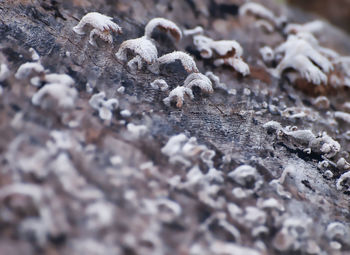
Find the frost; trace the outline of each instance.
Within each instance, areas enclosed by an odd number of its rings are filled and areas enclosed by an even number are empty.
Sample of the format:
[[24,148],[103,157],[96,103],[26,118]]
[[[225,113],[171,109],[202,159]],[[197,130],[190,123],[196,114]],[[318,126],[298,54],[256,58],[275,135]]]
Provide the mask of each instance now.
[[[121,44],[119,49],[115,55],[117,59],[124,62],[128,61],[127,66],[132,70],[141,70],[145,62],[151,71],[155,68],[158,69],[157,65],[158,53],[157,49],[153,42],[145,36],[142,37],[125,41]],[[131,59],[128,58],[131,54]]]
[[155,18],[151,20],[150,20],[146,26],[145,29],[145,36],[149,39],[151,39],[152,34],[155,29],[158,28],[163,31],[169,31],[174,38],[178,41],[182,38],[182,33],[178,26],[173,22],[169,20],[162,18]]
[[80,35],[84,35],[85,33],[83,29],[87,24],[93,27],[93,28],[90,33],[90,36],[89,43],[95,46],[96,46],[96,41],[95,43],[94,36],[96,35],[106,42],[111,43],[113,42],[113,38],[111,34],[110,35],[110,31],[113,31],[119,34],[122,33],[122,29],[117,24],[112,21],[113,18],[96,12],[91,12],[87,14],[86,14],[74,28],[73,26],[73,31],[78,34]]
[[277,76],[280,77],[283,71],[289,68],[291,68],[299,72],[301,76],[308,81],[316,85],[327,84],[327,77],[325,73],[327,73],[333,70],[333,66],[329,60],[325,57],[315,48],[307,41],[300,36],[296,35],[289,35],[287,41],[278,46],[275,51],[275,55],[279,54],[284,55],[282,59],[279,63],[275,70]]
[[41,73],[45,71],[43,66],[39,63],[33,62],[28,62],[23,64],[18,68],[18,69],[15,75],[16,78],[19,79],[24,79],[26,78],[34,72],[39,73]]
[[161,89],[159,90],[164,91],[168,90],[168,86],[169,87],[165,80],[161,79],[157,79],[155,80],[150,84],[153,89]]
[[39,105],[43,108],[45,108],[53,103],[59,108],[66,109],[73,109],[75,106],[75,102],[78,96],[78,93],[76,89],[61,83],[51,83],[46,85],[39,90],[33,95],[32,100],[33,105]]
[[184,52],[180,51],[174,51],[174,52],[166,54],[158,58],[158,61],[160,65],[173,63],[174,62],[177,60],[179,60],[184,68],[188,73],[197,72],[199,72],[195,62],[193,58],[188,54]]
[[200,73],[193,73],[189,75],[188,76],[184,82],[184,84],[183,86],[193,90],[193,87],[197,87],[201,89],[202,92],[208,93],[212,93],[213,91],[212,84],[209,78],[206,76]]
[[0,82],[2,82],[6,80],[10,75],[10,71],[7,66],[6,64],[1,64],[0,67]]
[[117,109],[119,105],[119,104],[118,100],[114,98],[106,100],[106,96],[104,91],[101,92],[96,94],[95,94],[90,98],[89,103],[91,107],[99,112],[99,116],[102,120],[106,120],[109,121],[112,119],[113,115],[113,111]]
[[193,99],[194,97],[191,89],[188,88],[183,86],[179,86],[172,90],[171,90],[169,94],[163,101],[166,105],[170,106],[172,102],[174,102],[176,103],[176,107],[181,108],[184,102],[185,98],[185,96],[190,97],[188,98]]

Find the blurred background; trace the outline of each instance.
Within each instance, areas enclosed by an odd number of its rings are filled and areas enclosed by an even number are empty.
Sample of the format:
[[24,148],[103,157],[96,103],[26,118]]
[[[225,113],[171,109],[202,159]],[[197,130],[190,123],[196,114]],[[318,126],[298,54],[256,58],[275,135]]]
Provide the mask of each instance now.
[[308,12],[314,13],[326,19],[331,23],[335,25],[348,32],[350,32],[350,0],[287,0],[288,3],[293,6],[298,7]]

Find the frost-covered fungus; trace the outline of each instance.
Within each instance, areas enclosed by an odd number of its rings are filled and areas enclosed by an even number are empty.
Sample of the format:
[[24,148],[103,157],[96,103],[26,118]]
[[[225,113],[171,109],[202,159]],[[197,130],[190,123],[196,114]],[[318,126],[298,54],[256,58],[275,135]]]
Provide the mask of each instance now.
[[299,72],[301,77],[312,83],[316,85],[327,84],[327,73],[334,69],[332,63],[317,50],[318,49],[313,48],[311,44],[305,40],[299,37],[294,35],[290,35],[286,41],[276,48],[275,53],[277,57],[279,54],[284,55],[282,59],[279,63],[275,70],[275,73],[279,78],[284,71],[291,68]]
[[173,22],[164,18],[155,18],[151,20],[150,20],[146,26],[145,29],[145,36],[149,39],[153,38],[152,37],[152,35],[156,28],[166,32],[169,31],[173,38],[175,38],[178,42],[182,37],[182,33],[179,27]]
[[323,134],[318,135],[315,139],[311,140],[309,146],[314,152],[322,154],[327,158],[333,158],[339,152],[340,152],[341,147],[339,143],[332,138],[325,132],[321,133]]
[[99,112],[99,116],[102,120],[106,120],[110,121],[112,119],[113,115],[113,111],[118,108],[119,104],[118,100],[114,98],[106,100],[106,96],[104,91],[101,92],[96,94],[95,94],[90,98],[89,103],[91,107]]
[[174,51],[174,52],[166,54],[158,58],[159,65],[161,65],[173,63],[178,60],[179,61],[180,61],[185,70],[189,73],[198,72],[200,72],[199,71],[193,58],[193,57],[186,53],[181,51]]
[[44,78],[45,82],[50,83],[60,83],[69,86],[73,86],[75,82],[73,78],[70,76],[66,74],[60,74],[52,73],[50,74],[45,74]]
[[302,244],[307,241],[307,240],[310,235],[309,231],[309,227],[312,223],[312,218],[288,218],[283,222],[283,226],[274,238],[273,242],[273,246],[278,250],[284,252],[282,251],[295,250],[299,250],[303,247]]
[[168,90],[169,87],[165,80],[161,79],[157,79],[155,80],[151,83],[150,84],[152,88],[157,89],[161,89],[159,90],[164,91]]
[[[188,167],[191,166],[191,161],[194,162],[200,160],[208,166],[208,168],[213,168],[213,163],[212,159],[215,155],[215,151],[210,150],[204,145],[200,145],[195,137],[187,138],[185,134],[180,134],[171,137],[166,144],[161,150],[162,153],[169,157],[169,163],[180,163]],[[216,176],[215,179],[220,179],[219,175],[216,171],[212,170],[206,175],[209,179],[212,177]],[[194,175],[200,175],[203,177],[199,169],[199,173]],[[193,171],[194,174],[197,171]]]
[[197,49],[198,50],[199,50],[202,57],[207,59],[210,58],[225,58],[234,56],[241,57],[243,53],[243,50],[241,46],[237,41],[233,40],[220,40],[216,41],[206,36],[202,35],[197,35],[193,37],[193,42]]
[[188,76],[184,82],[184,87],[190,88],[192,91],[194,87],[195,87],[199,88],[202,92],[207,93],[212,93],[213,91],[212,83],[208,77],[200,73],[193,73],[189,75]]
[[199,26],[194,27],[196,28],[191,29],[187,29],[183,30],[184,37],[185,36],[192,36],[200,34],[203,34],[204,32],[204,31],[203,27]]
[[232,179],[238,184],[244,187],[245,188],[256,190],[263,184],[262,178],[255,168],[251,166],[247,165],[243,165],[238,167],[228,174],[228,177]]
[[113,18],[96,12],[91,12],[87,14],[86,14],[74,28],[73,26],[73,31],[78,34],[80,35],[84,35],[85,34],[84,29],[85,25],[89,25],[93,27],[93,28],[90,33],[90,36],[89,43],[93,45],[96,45],[94,38],[95,35],[99,37],[103,40],[109,43],[113,43],[113,38],[111,34],[111,30],[119,34],[123,33],[122,32],[122,28],[112,21]]
[[173,103],[175,103],[177,108],[181,108],[184,102],[185,98],[186,97],[190,97],[188,98],[193,99],[194,97],[191,89],[183,86],[179,86],[174,89],[170,91],[169,96],[164,99],[163,100],[164,103],[169,106]]
[[272,48],[268,46],[261,47],[259,51],[262,58],[265,64],[270,65],[272,64],[275,58],[275,56],[274,52]]
[[239,15],[242,16],[249,15],[253,15],[259,18],[265,19],[270,21],[274,21],[275,17],[275,16],[272,11],[257,3],[253,2],[248,2],[240,6],[239,11]]
[[343,173],[339,178],[336,183],[336,187],[338,191],[339,190],[350,191],[350,171]]
[[212,39],[203,35],[197,35],[193,37],[193,42],[195,46],[200,53],[202,58],[209,59],[214,59],[214,65],[217,66],[226,65],[230,66],[244,76],[248,75],[250,72],[249,66],[242,60],[243,50],[241,46],[237,41],[233,40],[223,40],[215,41]]
[[324,27],[324,22],[323,22],[319,20],[315,20],[304,24],[296,24],[292,23],[287,25],[284,30],[284,33],[287,34],[296,34],[301,32],[314,33],[320,32]]
[[33,72],[38,73],[42,73],[45,71],[43,66],[39,63],[35,62],[28,62],[23,64],[18,68],[18,69],[15,75],[16,78],[19,79],[24,79],[30,76]]
[[43,108],[54,106],[54,105],[62,109],[73,109],[75,106],[75,102],[77,98],[78,94],[77,90],[75,88],[59,83],[52,83],[46,85],[39,90],[33,95],[32,100],[33,105],[39,105]]
[[286,22],[287,18],[284,16],[277,17],[273,12],[262,5],[254,2],[248,2],[240,6],[239,11],[239,15],[241,16],[252,15],[256,17],[257,19],[261,19],[266,20],[275,26],[280,28],[284,26]]
[[239,57],[231,57],[229,58],[221,58],[217,59],[214,61],[214,65],[217,66],[226,65],[231,67],[242,75],[245,76],[249,75],[250,73],[250,69],[248,65]]
[[158,68],[157,64],[158,54],[157,48],[151,40],[144,36],[142,37],[125,41],[121,44],[119,49],[115,55],[117,59],[124,62],[128,61],[127,65],[131,70],[142,69],[145,62],[150,70],[156,69]]

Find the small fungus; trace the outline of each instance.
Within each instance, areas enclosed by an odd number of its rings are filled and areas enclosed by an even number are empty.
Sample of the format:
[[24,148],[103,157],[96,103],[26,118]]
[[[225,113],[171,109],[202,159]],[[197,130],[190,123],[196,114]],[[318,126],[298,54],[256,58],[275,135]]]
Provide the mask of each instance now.
[[138,139],[147,134],[148,130],[147,126],[143,125],[136,125],[132,123],[128,123],[130,124],[127,124],[127,130],[130,132],[132,140],[133,139]]
[[191,89],[192,91],[193,89],[193,87],[197,87],[201,89],[202,92],[208,93],[212,93],[213,91],[212,84],[209,78],[206,76],[200,73],[192,73],[185,79],[184,84],[183,86]]
[[191,89],[188,88],[183,86],[179,86],[172,90],[171,90],[169,94],[163,101],[166,105],[170,106],[172,102],[175,102],[177,108],[181,108],[183,105],[185,98],[186,97],[190,97],[188,98],[193,99],[194,97]]
[[[115,54],[117,59],[124,62],[128,61],[127,66],[132,70],[141,70],[145,62],[148,66],[148,69],[152,71],[157,72],[157,64],[158,52],[156,47],[153,42],[149,39],[144,36],[142,37],[125,41],[121,44],[119,49],[117,53]],[[131,56],[131,60],[130,57],[128,57]]]
[[90,98],[89,103],[93,109],[97,110],[99,113],[99,117],[103,120],[111,121],[113,115],[113,111],[118,108],[119,104],[118,100],[114,98],[106,100],[106,96],[104,91],[101,92],[96,94],[95,94]]
[[78,92],[75,88],[59,83],[51,83],[46,85],[39,90],[33,95],[32,100],[33,105],[39,105],[43,108],[49,107],[53,104],[57,105],[57,107],[64,109],[73,109],[75,106],[75,102],[78,96]]
[[265,63],[268,65],[271,65],[275,58],[274,52],[273,49],[268,46],[261,47],[259,51],[261,55],[264,62]]
[[287,41],[278,46],[275,51],[275,55],[278,56],[279,54],[284,55],[282,59],[279,63],[275,70],[278,77],[280,77],[283,71],[287,69],[291,68],[298,71],[303,78],[312,83],[316,85],[327,84],[327,75],[325,74],[334,69],[330,61],[325,57],[307,41],[300,37],[295,35],[289,35]]
[[256,190],[257,189],[262,185],[262,180],[256,169],[257,168],[252,167],[248,165],[243,165],[238,167],[228,174],[228,178],[229,177],[242,186],[247,188]]
[[89,42],[92,45],[96,46],[96,43],[94,37],[95,35],[99,37],[103,40],[111,44],[113,42],[113,38],[110,32],[111,31],[113,31],[119,34],[123,33],[122,32],[122,28],[112,21],[113,18],[96,12],[91,12],[87,14],[86,14],[74,28],[73,26],[73,31],[78,34],[80,35],[84,35],[85,34],[84,29],[85,25],[89,25],[93,27],[93,28],[90,33],[90,37]]
[[18,69],[15,75],[16,78],[19,79],[24,79],[30,76],[33,72],[38,73],[42,73],[45,71],[43,66],[39,63],[35,62],[28,62],[23,64],[18,68]]
[[239,14],[242,18],[242,16],[252,15],[256,17],[257,19],[261,19],[265,20],[274,25],[274,26],[279,28],[284,26],[287,20],[286,16],[281,16],[277,17],[273,12],[262,5],[254,2],[248,2],[240,6],[239,10]]
[[203,27],[199,26],[194,27],[196,28],[191,29],[187,29],[183,31],[184,36],[192,36],[200,34],[203,34],[204,32],[204,31]]
[[324,23],[322,21],[316,20],[314,21],[303,24],[289,24],[285,27],[284,32],[286,34],[296,34],[301,32],[314,33],[321,31],[324,27]]
[[33,61],[39,61],[40,59],[40,57],[36,50],[32,48],[30,48],[29,51],[31,53],[31,57]]
[[214,65],[217,66],[226,65],[230,66],[244,76],[248,75],[250,73],[249,66],[242,60],[243,50],[241,46],[237,41],[233,40],[223,40],[215,41],[207,36],[201,35],[197,35],[193,37],[193,42],[197,49],[200,53],[203,58],[208,59],[214,59]]
[[193,58],[188,54],[184,52],[180,51],[174,51],[174,52],[166,54],[158,58],[158,61],[160,65],[169,64],[174,62],[177,60],[179,60],[184,68],[188,73],[199,72],[195,62]]
[[158,89],[162,91],[167,91],[169,86],[168,85],[165,80],[161,79],[157,79],[155,80],[151,83],[150,84],[153,89]]
[[342,191],[340,190],[350,191],[350,171],[343,173],[339,178],[336,183],[336,189]]
[[157,28],[163,31],[170,31],[170,33],[174,39],[175,38],[178,42],[182,37],[182,33],[179,27],[173,22],[164,18],[155,18],[151,20],[150,20],[146,26],[145,29],[145,34],[146,38],[151,39],[154,31]]

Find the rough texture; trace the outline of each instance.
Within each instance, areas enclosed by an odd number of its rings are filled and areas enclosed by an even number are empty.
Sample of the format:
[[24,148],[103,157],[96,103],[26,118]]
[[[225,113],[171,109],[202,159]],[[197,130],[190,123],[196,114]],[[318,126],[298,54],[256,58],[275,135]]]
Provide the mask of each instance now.
[[[242,1],[107,1],[76,0],[72,1],[15,1],[0,2],[0,64],[6,64],[11,73],[0,85],[0,254],[229,254],[350,254],[350,190],[344,174],[349,168],[349,121],[337,111],[348,112],[348,87],[314,90],[314,86],[305,83],[302,91],[283,76],[279,79],[272,77],[262,63],[259,50],[263,46],[277,47],[284,39],[280,32],[267,34],[253,25],[250,18],[238,18],[238,8]],[[187,73],[179,62],[161,67],[158,74],[143,69],[132,72],[114,56],[123,41],[143,36],[145,24],[152,18],[160,16],[169,19],[183,29],[201,25],[209,36],[217,40],[237,40],[244,49],[244,58],[249,65],[251,74],[245,78],[229,68],[217,67],[200,57],[189,36],[178,43],[167,34],[157,30],[153,36],[159,56],[178,50],[184,50],[193,55],[200,73],[211,71],[220,78],[220,86],[213,84],[214,92],[209,95],[194,90],[194,99],[186,101],[180,109],[163,103],[169,92],[155,88],[150,85],[155,79],[163,79],[171,90],[183,84]],[[56,103],[47,99],[37,106],[32,104],[31,97],[45,84],[44,73],[34,73],[23,79],[14,78],[20,64],[33,61],[30,47],[36,51],[46,72],[68,74],[75,80],[75,87],[79,93],[72,109],[58,109]],[[113,36],[113,45],[96,38],[97,46],[89,45],[89,35],[78,35],[71,30],[87,12],[97,11],[111,17],[123,30],[123,34]],[[328,24],[319,39],[321,45],[336,49],[341,55],[350,55],[350,39]],[[267,0],[262,2],[274,12],[289,16],[293,22],[308,21],[312,17]],[[117,99],[103,114],[90,106],[89,101],[92,95],[104,91],[107,99]],[[314,103],[319,95],[326,96],[325,103]],[[39,77],[39,87],[31,85],[33,77]],[[337,183],[341,174],[343,182]]]

